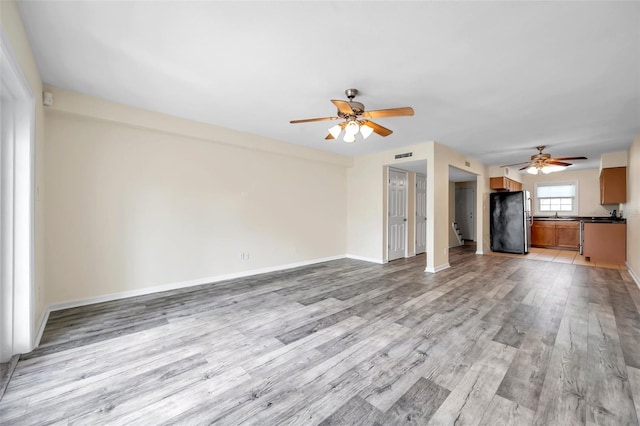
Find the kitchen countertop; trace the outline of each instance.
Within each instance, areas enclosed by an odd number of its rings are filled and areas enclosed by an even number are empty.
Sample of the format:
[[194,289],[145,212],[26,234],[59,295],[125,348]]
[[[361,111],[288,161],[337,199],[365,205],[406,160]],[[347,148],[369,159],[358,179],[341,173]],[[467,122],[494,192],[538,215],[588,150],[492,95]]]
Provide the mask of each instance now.
[[533,216],[533,220],[546,221],[582,221],[586,223],[615,223],[613,224],[622,223],[626,223],[626,219],[622,218],[618,218],[614,219],[608,216],[600,217],[588,216],[590,217],[580,216],[561,216],[557,217],[553,216]]

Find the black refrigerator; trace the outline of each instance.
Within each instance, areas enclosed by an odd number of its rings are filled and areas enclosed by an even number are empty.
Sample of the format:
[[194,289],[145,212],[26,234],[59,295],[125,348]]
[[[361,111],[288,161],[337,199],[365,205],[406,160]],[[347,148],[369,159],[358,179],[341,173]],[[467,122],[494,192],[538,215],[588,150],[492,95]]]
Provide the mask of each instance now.
[[516,191],[514,192],[498,192],[490,194],[490,232],[491,250],[495,252],[500,252],[520,254],[524,254],[529,252],[530,245],[531,225],[532,221],[531,214],[531,203],[530,196],[528,191]]

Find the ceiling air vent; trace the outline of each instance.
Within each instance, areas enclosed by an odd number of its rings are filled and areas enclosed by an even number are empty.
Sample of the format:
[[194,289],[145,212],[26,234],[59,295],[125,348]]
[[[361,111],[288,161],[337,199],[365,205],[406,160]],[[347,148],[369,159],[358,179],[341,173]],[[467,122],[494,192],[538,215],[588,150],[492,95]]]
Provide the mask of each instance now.
[[413,153],[411,152],[408,153],[398,154],[395,155],[395,159],[399,159],[403,158],[412,157],[413,155]]

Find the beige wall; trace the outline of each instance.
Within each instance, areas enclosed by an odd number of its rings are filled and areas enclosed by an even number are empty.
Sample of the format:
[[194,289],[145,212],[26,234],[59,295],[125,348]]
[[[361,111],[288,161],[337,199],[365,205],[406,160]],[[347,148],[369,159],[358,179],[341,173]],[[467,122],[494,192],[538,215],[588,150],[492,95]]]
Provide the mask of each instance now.
[[632,145],[629,150],[627,173],[628,171],[627,190],[628,198],[625,206],[626,210],[625,215],[627,218],[627,264],[634,275],[637,284],[640,285],[640,132],[636,137]]
[[553,182],[578,181],[578,204],[578,216],[607,216],[610,210],[619,208],[619,205],[605,206],[600,205],[599,174],[599,169],[583,169],[585,170],[565,171],[547,174],[529,175],[531,174],[523,174],[523,189],[530,191],[532,195],[533,203],[536,202],[534,195],[535,183],[540,182]]
[[42,83],[16,3],[12,0],[1,0],[0,5],[0,21],[3,33],[7,38],[11,49],[15,55],[28,82],[35,101],[35,260],[34,295],[33,299],[35,304],[34,323],[38,324],[46,308],[45,295],[45,235],[44,231],[45,221],[45,179],[44,175],[45,155],[45,120],[42,102]]
[[504,167],[496,166],[489,166],[489,177],[506,177],[517,182],[522,183],[523,174],[520,173],[517,168]]
[[[344,157],[319,152],[228,130],[137,109],[51,88],[54,93],[55,106],[47,109],[47,145],[46,176],[48,184],[47,225],[47,303],[53,304],[117,294],[131,294],[144,289],[183,283],[204,282],[211,278],[345,255],[346,249],[346,167],[352,161]],[[240,260],[241,251],[249,253],[249,260]]]

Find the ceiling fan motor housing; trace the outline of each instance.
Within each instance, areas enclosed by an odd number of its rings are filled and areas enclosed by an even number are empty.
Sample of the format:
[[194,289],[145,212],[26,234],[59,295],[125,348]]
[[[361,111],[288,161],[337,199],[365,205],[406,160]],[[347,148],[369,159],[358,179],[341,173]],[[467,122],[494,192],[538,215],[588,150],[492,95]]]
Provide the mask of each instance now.
[[346,118],[350,116],[358,116],[362,114],[365,110],[365,108],[363,104],[359,102],[355,101],[349,101],[348,103],[351,108],[352,109],[354,114],[348,114],[341,112],[338,109],[338,116],[342,118]]
[[552,155],[544,153],[546,154],[539,153],[541,154],[536,154],[531,156],[531,160],[534,161],[545,161],[550,159]]

